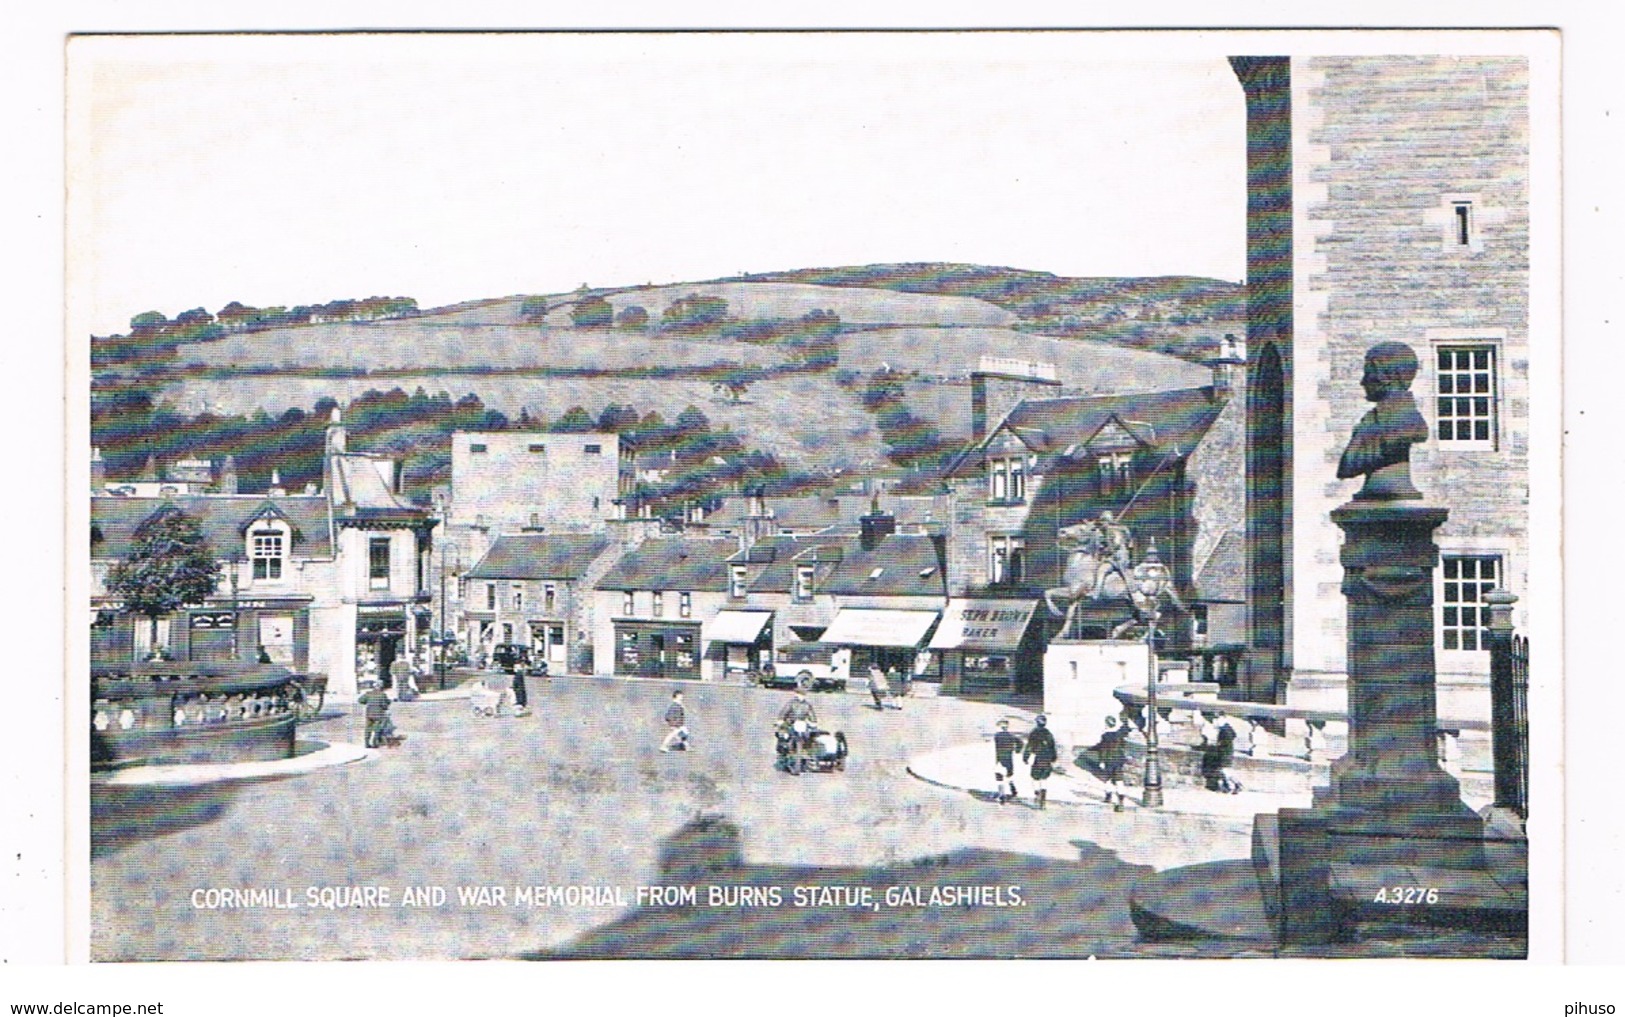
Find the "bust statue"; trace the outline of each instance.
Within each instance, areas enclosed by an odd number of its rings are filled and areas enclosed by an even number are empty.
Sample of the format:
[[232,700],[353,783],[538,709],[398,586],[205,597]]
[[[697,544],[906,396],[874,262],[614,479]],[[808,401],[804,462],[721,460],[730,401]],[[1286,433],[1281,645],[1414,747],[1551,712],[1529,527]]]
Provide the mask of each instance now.
[[1375,404],[1357,424],[1336,470],[1339,480],[1365,475],[1365,485],[1353,496],[1357,500],[1405,500],[1423,497],[1410,478],[1410,451],[1413,444],[1426,440],[1430,431],[1409,390],[1420,366],[1412,347],[1400,342],[1380,342],[1367,350],[1361,383],[1367,400]]

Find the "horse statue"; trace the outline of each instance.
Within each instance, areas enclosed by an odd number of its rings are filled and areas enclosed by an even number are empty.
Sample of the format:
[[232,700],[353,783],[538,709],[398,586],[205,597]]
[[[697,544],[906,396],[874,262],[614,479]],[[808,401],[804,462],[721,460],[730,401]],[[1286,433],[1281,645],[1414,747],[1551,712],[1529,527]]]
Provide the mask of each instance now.
[[[1156,599],[1146,595],[1134,580],[1139,569],[1131,564],[1133,539],[1128,529],[1115,521],[1112,513],[1106,512],[1097,520],[1088,520],[1059,529],[1056,546],[1069,554],[1063,573],[1064,585],[1044,590],[1044,600],[1051,615],[1065,617],[1059,632],[1062,637],[1073,630],[1079,608],[1085,602],[1127,602],[1131,612],[1130,616],[1111,630],[1110,638],[1118,639],[1137,626],[1148,626],[1159,609]],[[1168,589],[1165,594],[1171,606],[1183,613],[1188,610],[1174,590]]]

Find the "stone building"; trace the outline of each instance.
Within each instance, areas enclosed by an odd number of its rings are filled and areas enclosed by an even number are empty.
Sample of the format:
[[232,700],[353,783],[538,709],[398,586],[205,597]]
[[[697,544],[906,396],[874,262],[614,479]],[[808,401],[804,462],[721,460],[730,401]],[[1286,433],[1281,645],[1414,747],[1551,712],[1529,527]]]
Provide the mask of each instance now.
[[174,659],[255,661],[263,651],[274,663],[328,675],[330,693],[338,700],[354,699],[359,675],[391,671],[418,643],[428,624],[427,566],[433,521],[429,513],[403,499],[399,461],[346,449],[346,431],[335,411],[325,439],[324,491],[291,495],[278,487],[261,494],[193,494],[166,496],[91,495],[92,659],[96,666],[141,659],[153,652],[151,625],[126,613],[104,587],[108,569],[129,553],[136,528],[155,513],[170,505],[197,519],[209,544],[222,563],[222,575],[214,596],[158,622],[158,643]]
[[1249,181],[1248,264],[1250,378],[1247,419],[1249,637],[1256,698],[1341,707],[1347,664],[1338,531],[1328,513],[1352,495],[1356,485],[1335,480],[1336,463],[1354,425],[1367,408],[1359,382],[1365,349],[1382,340],[1410,344],[1423,368],[1411,388],[1432,432],[1412,453],[1412,477],[1428,501],[1451,512],[1437,536],[1436,641],[1441,716],[1488,718],[1488,657],[1483,640],[1482,593],[1498,586],[1524,598],[1528,581],[1529,142],[1527,61],[1517,57],[1455,56],[1233,57],[1247,99]]
[[[948,615],[954,620],[1009,616],[1008,625],[969,625],[970,637],[945,631],[934,643],[945,655],[944,689],[1035,693],[1042,687],[1040,651],[1061,624],[1039,603],[1045,589],[1062,586],[1069,555],[1059,542],[1060,530],[1110,513],[1133,533],[1135,561],[1154,542],[1191,614],[1168,622],[1168,648],[1185,651],[1195,643],[1234,650],[1245,634],[1235,630],[1234,611],[1212,613],[1198,577],[1228,536],[1233,549],[1244,524],[1243,457],[1244,404],[1240,391],[1241,350],[1231,341],[1212,359],[1213,383],[1206,387],[1111,395],[1022,398],[953,464],[947,476],[955,507],[947,534]],[[1077,636],[1104,637],[1126,614],[1121,603],[1084,604]],[[995,645],[976,640],[975,631],[995,628]]]
[[702,625],[727,607],[729,590],[728,557],[737,549],[734,541],[726,539],[667,536],[646,538],[623,552],[596,583],[592,598],[593,669],[595,674],[706,681],[722,675],[708,654]]
[[[592,673],[591,621],[592,586],[613,561],[615,549],[605,534],[564,534],[524,533],[498,538],[487,553],[465,577],[468,588],[465,611],[466,637],[471,645],[486,643],[519,643],[530,647],[537,659],[546,661],[552,673]],[[488,629],[495,632],[491,639],[484,638]]]

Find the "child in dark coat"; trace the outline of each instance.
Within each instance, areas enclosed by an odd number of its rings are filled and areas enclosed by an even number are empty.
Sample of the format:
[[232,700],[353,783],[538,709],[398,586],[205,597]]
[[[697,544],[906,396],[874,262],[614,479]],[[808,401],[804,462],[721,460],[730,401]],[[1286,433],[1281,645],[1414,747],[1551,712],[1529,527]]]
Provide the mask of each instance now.
[[1023,748],[1022,738],[1009,732],[1009,720],[1002,719],[997,722],[998,730],[994,737],[994,745],[996,765],[997,796],[1000,804],[1004,804],[1019,797],[1014,781],[1014,755]]
[[1117,716],[1111,714],[1105,718],[1106,728],[1093,750],[1100,765],[1102,778],[1108,783],[1105,801],[1109,804],[1115,799],[1115,811],[1123,811],[1125,801],[1121,781],[1126,755],[1125,747],[1126,729],[1121,725]]

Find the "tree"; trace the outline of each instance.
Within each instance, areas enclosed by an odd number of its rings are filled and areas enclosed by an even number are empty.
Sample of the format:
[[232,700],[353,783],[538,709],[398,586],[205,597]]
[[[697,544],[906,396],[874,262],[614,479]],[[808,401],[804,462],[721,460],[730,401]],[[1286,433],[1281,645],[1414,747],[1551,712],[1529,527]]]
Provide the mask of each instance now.
[[148,311],[136,315],[130,319],[131,335],[137,337],[145,337],[159,334],[169,323],[168,317],[157,311]]
[[574,433],[582,433],[591,432],[594,428],[594,422],[592,418],[584,408],[579,406],[572,406],[554,424],[552,430],[559,432]]
[[174,612],[186,605],[200,603],[213,593],[219,581],[221,568],[204,535],[198,520],[172,505],[165,505],[141,523],[134,533],[131,551],[110,569],[106,583],[109,593],[123,600],[129,612],[147,616],[151,623],[152,645],[157,649],[157,625],[159,618]]
[[723,322],[727,318],[728,302],[722,297],[690,293],[668,305],[663,311],[662,318],[666,326],[678,331],[696,330]]
[[538,296],[534,297],[528,297],[521,303],[518,314],[521,320],[528,322],[539,322],[544,320],[549,309],[547,298]]
[[571,309],[572,322],[578,327],[608,327],[613,323],[614,313],[612,305],[601,296],[593,295],[578,300]]
[[714,390],[728,395],[733,403],[740,403],[749,386],[762,379],[761,370],[755,366],[729,363],[722,366],[711,382]]
[[597,430],[604,433],[625,434],[636,430],[640,418],[634,406],[609,403],[600,414],[597,423]]
[[643,307],[635,304],[626,307],[619,312],[616,319],[619,326],[630,329],[641,329],[647,326],[649,319],[648,311]]

